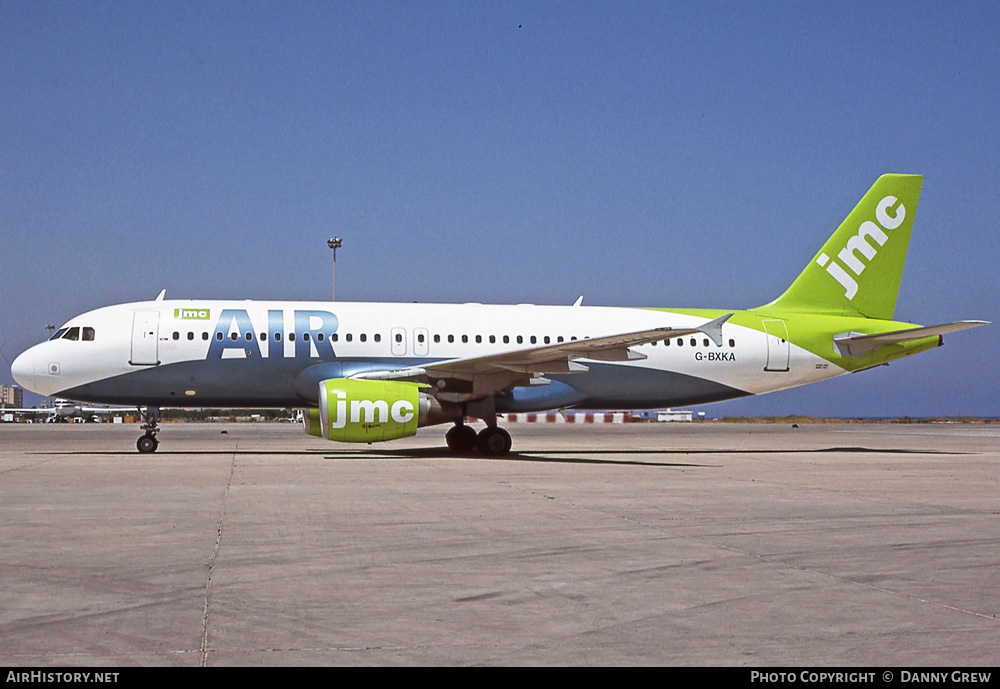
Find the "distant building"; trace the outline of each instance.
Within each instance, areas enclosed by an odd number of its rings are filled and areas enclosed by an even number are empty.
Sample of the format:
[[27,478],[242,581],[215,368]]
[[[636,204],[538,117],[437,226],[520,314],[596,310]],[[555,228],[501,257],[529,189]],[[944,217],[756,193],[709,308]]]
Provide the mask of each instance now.
[[23,391],[20,387],[16,386],[0,385],[0,407],[23,408]]
[[689,422],[693,420],[693,412],[689,410],[680,410],[666,409],[657,412],[656,420],[659,422]]

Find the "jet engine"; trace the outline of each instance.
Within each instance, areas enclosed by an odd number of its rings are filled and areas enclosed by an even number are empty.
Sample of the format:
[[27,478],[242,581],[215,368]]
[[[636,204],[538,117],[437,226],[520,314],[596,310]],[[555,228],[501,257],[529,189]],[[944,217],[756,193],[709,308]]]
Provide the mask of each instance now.
[[337,379],[322,380],[319,385],[318,408],[303,410],[303,428],[307,434],[340,442],[376,442],[395,439],[414,435],[419,427],[461,420],[461,408],[451,405],[443,406],[436,398],[422,391],[426,386],[413,382]]

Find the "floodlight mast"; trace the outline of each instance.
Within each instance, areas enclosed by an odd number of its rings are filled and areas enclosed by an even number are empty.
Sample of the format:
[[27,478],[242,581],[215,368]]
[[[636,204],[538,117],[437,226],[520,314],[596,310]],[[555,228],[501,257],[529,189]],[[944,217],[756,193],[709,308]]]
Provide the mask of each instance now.
[[332,300],[336,302],[336,250],[342,246],[342,239],[338,237],[335,237],[328,240],[327,245],[333,252],[332,288]]

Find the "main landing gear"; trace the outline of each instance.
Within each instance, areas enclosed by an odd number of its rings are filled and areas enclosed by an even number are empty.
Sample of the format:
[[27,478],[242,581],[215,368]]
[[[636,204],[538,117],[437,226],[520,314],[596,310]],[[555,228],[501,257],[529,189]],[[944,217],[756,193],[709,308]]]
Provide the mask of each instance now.
[[141,408],[139,410],[146,422],[140,428],[145,431],[144,435],[140,436],[136,442],[136,447],[139,452],[144,454],[153,453],[157,450],[159,444],[156,435],[158,432],[159,407],[146,407],[145,413]]
[[[482,455],[500,457],[508,454],[512,445],[511,435],[504,429],[497,425],[496,414],[491,397],[486,400],[464,407],[461,419],[446,433],[446,441],[449,448],[457,454],[468,453],[475,449]],[[471,412],[483,419],[488,426],[478,433],[471,427],[465,424],[466,412]]]
[[497,457],[507,455],[511,449],[512,441],[510,434],[504,429],[498,426],[488,427],[482,430],[477,434],[475,429],[463,423],[457,423],[446,434],[445,438],[448,446],[454,453],[459,454],[469,453],[475,450],[484,455]]

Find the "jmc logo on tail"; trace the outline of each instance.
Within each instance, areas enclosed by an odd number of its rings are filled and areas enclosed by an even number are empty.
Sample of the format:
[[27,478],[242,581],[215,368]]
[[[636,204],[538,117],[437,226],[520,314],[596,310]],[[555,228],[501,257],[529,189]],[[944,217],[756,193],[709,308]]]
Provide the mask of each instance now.
[[[881,199],[876,206],[876,217],[878,224],[869,220],[862,223],[856,235],[849,238],[846,245],[837,255],[841,262],[831,261],[828,255],[824,252],[817,257],[816,262],[822,267],[845,288],[845,298],[852,300],[858,291],[858,285],[854,278],[848,274],[841,263],[847,266],[856,276],[860,276],[866,266],[859,257],[859,253],[870,263],[877,255],[878,247],[884,246],[889,236],[882,230],[893,231],[902,224],[906,215],[906,207],[900,203],[894,215],[889,214],[889,209],[897,203],[897,197],[889,195]],[[869,242],[869,237],[877,246]]]

